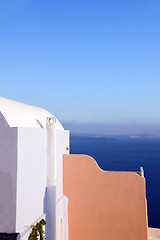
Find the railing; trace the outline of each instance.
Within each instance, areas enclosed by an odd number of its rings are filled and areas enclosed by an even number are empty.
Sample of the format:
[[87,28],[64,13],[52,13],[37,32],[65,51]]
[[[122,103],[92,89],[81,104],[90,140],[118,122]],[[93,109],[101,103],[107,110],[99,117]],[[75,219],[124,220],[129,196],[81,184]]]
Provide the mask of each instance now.
[[141,177],[144,177],[144,171],[143,167],[140,167],[140,173]]
[[29,226],[25,226],[25,228],[18,236],[17,240],[19,240],[23,238],[27,233],[28,235],[31,230],[31,227],[30,226],[35,225],[42,219],[45,218],[45,214],[43,214],[41,215]]
[[135,171],[135,173],[136,173],[142,177],[144,178],[144,171],[143,167],[140,167],[140,171]]
[[[132,172],[137,174],[144,178],[144,171],[143,167],[140,167],[140,171],[124,171],[126,170],[122,171],[124,170],[120,171],[113,171],[115,172]],[[105,170],[111,172],[112,172],[112,170]]]

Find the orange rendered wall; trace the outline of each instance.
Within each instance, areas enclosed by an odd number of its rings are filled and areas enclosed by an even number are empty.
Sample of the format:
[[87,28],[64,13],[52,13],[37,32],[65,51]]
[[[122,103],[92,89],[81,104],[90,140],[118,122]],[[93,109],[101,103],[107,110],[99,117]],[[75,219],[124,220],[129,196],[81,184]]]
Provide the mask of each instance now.
[[69,203],[68,216],[69,214],[69,240],[147,240],[147,218],[145,184],[145,179],[133,172],[122,172],[104,171],[100,169],[94,159],[85,155],[64,155],[63,166],[63,182],[64,194],[68,197]]

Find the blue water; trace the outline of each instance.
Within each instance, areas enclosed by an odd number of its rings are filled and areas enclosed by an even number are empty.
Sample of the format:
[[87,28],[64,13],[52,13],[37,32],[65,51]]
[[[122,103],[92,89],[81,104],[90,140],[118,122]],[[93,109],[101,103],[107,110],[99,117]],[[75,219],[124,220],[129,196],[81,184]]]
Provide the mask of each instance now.
[[103,138],[96,139],[88,138],[81,138],[77,139],[71,136],[71,153],[83,154],[87,154],[93,157],[97,162],[102,169],[106,170],[129,171],[139,171],[141,166],[143,166],[146,180],[146,188],[148,211],[148,216],[149,226],[152,227],[160,228],[160,139],[125,139],[107,140]]

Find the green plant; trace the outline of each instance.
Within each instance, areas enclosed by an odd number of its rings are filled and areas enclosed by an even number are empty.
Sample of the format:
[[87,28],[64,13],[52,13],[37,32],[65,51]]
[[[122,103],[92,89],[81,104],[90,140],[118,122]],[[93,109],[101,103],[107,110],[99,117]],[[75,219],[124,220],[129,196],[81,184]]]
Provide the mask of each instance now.
[[43,228],[46,224],[46,221],[43,219],[35,225],[31,225],[32,232],[31,233],[29,236],[28,240],[36,240],[40,239],[41,240],[45,240],[45,233],[43,229]]

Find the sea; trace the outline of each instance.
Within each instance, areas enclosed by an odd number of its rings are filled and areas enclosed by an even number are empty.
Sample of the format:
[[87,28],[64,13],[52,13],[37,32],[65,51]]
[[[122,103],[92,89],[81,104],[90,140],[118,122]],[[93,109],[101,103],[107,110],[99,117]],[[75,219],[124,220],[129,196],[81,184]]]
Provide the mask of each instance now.
[[143,167],[146,181],[146,190],[148,213],[148,219],[149,227],[160,228],[160,139],[158,138],[153,139],[153,138],[136,139],[128,138],[118,138],[90,137],[81,137],[71,136],[71,154],[86,154],[92,156],[96,160],[98,164],[103,170],[124,171],[140,171],[140,167]]

